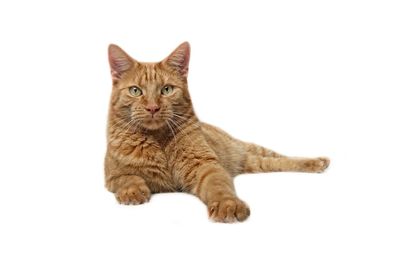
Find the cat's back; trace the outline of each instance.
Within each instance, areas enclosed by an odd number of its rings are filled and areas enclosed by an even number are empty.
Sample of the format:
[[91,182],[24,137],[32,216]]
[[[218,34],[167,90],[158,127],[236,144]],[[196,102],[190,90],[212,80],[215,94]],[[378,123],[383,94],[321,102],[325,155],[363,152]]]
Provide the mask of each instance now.
[[217,155],[221,165],[233,176],[240,174],[244,161],[245,150],[244,143],[234,138],[221,129],[207,123],[201,122],[201,126],[202,132],[208,144],[213,150]]

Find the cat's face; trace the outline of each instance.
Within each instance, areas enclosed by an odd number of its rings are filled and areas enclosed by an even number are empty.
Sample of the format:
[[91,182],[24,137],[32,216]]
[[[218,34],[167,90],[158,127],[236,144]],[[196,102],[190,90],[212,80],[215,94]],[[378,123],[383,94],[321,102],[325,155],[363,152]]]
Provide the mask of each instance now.
[[188,43],[183,43],[169,56],[163,61],[156,63],[142,63],[135,60],[129,56],[120,48],[114,45],[110,45],[109,50],[109,58],[113,82],[113,89],[111,107],[111,111],[116,113],[125,125],[126,129],[133,128],[133,129],[142,128],[151,130],[155,130],[166,126],[172,129],[177,128],[187,117],[187,113],[191,111],[191,102],[187,87],[187,78],[190,48]]

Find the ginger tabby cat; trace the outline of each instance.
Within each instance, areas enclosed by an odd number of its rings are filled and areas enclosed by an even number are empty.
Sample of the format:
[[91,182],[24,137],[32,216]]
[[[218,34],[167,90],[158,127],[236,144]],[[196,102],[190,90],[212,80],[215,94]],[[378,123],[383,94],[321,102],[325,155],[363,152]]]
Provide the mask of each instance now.
[[218,222],[232,222],[245,220],[250,214],[250,208],[236,196],[233,179],[237,174],[248,173],[286,171],[309,172],[323,172],[329,164],[328,158],[297,158],[287,157],[260,146],[235,139],[216,127],[200,122],[193,110],[187,82],[190,47],[185,41],[164,60],[157,63],[144,63],[136,61],[116,45],[109,45],[109,60],[113,83],[109,112],[107,136],[108,142],[105,164],[105,180],[107,189],[115,194],[117,200],[122,204],[141,204],[149,201],[152,193],[177,191],[190,193],[196,195],[207,205],[210,218]]

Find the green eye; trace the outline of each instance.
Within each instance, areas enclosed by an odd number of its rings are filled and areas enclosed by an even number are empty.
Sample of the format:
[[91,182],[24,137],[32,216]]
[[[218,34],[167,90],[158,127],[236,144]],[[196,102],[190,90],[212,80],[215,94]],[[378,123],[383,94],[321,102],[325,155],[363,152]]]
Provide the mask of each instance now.
[[143,94],[141,89],[136,86],[133,86],[129,88],[129,91],[132,96],[141,96]]
[[161,90],[161,94],[164,95],[168,95],[172,93],[173,91],[173,87],[171,85],[168,85],[164,86]]

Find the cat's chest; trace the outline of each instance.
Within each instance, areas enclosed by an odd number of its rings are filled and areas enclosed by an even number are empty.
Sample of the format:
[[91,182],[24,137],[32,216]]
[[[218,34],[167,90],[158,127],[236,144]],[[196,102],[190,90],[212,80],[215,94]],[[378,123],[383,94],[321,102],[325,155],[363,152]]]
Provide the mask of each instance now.
[[169,164],[168,159],[165,152],[163,148],[157,141],[150,137],[143,136],[137,135],[133,135],[133,136],[117,138],[111,143],[115,148],[123,159],[132,166],[143,167],[157,166],[159,168],[164,168],[168,169]]
[[132,169],[133,172],[141,176],[149,183],[150,187],[157,188],[157,191],[169,191],[179,187],[172,175],[173,171],[171,168],[172,164],[168,155],[162,145],[158,141],[151,137],[136,135],[126,136],[113,139],[110,144],[118,161],[124,165]]

